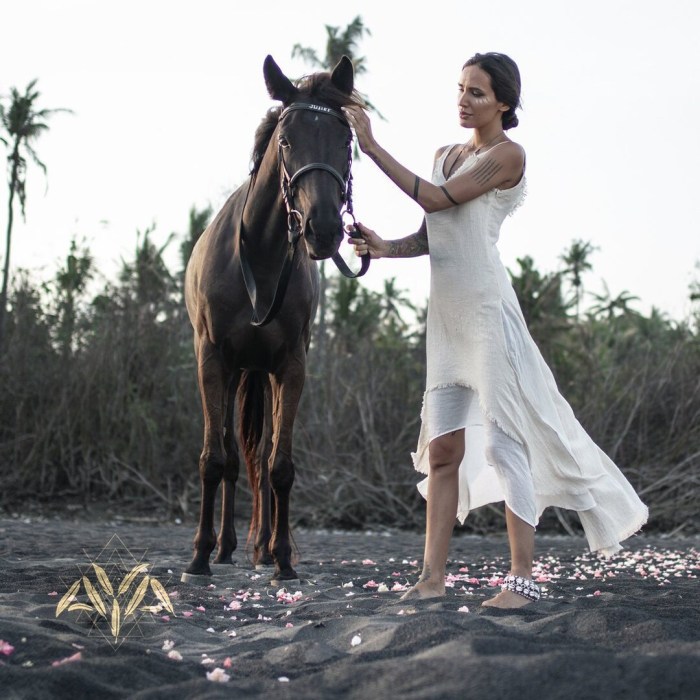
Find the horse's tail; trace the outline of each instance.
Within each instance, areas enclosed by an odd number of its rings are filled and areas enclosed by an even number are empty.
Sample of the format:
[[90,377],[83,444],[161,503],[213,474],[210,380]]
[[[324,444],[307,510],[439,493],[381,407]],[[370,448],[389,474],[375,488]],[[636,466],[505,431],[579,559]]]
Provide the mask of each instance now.
[[244,371],[240,379],[238,393],[240,442],[248,474],[248,478],[252,493],[252,513],[248,539],[254,534],[260,515],[260,491],[263,465],[261,465],[262,453],[260,446],[263,433],[265,412],[264,379],[264,373],[253,371]]

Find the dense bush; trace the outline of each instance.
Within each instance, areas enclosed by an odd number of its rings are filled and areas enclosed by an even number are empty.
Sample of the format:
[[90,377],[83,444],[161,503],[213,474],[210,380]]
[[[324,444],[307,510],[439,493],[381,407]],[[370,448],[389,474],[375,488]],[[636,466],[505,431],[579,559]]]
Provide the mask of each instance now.
[[[89,251],[74,244],[52,282],[39,285],[28,273],[16,273],[11,291],[6,339],[0,358],[0,468],[3,486],[0,504],[13,509],[33,501],[53,504],[98,501],[174,515],[190,515],[197,511],[199,491],[197,467],[202,427],[191,334],[182,299],[182,271],[171,274],[148,232],[139,236],[133,260],[124,263],[118,280],[103,282],[95,294],[95,272]],[[295,430],[296,482],[292,497],[292,514],[296,522],[322,527],[423,526],[424,505],[414,486],[420,477],[411,467],[410,453],[416,446],[424,378],[424,309],[413,309],[391,280],[380,294],[336,275],[328,277],[323,316],[316,324],[304,394]],[[678,323],[654,311],[647,317],[629,309],[631,297],[603,298],[580,314],[581,286],[571,283],[571,268],[542,275],[527,257],[511,275],[530,328],[582,424],[623,470],[651,509],[650,530],[697,532],[698,468],[700,461],[700,340],[697,316]],[[502,507],[490,505],[472,514],[464,527],[481,533],[503,527]],[[577,529],[575,515],[552,509],[539,528]],[[249,494],[242,484],[239,513],[249,513]],[[181,245],[186,259],[194,236]],[[202,217],[194,212],[191,227],[200,226]]]

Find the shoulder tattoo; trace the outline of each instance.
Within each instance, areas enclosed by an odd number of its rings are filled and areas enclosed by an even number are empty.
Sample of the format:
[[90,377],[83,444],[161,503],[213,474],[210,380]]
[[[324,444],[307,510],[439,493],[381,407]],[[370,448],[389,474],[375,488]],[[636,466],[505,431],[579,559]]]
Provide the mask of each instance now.
[[478,164],[477,167],[472,170],[471,174],[479,185],[485,185],[501,170],[502,165],[492,158],[486,158],[483,162]]

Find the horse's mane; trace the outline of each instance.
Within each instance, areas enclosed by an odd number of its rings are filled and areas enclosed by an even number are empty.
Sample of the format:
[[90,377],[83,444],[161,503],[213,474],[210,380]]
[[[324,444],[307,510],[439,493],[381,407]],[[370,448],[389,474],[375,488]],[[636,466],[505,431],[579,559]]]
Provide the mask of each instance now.
[[[331,81],[330,72],[319,72],[304,77],[295,82],[298,92],[297,97],[299,101],[314,100],[334,109],[350,104],[364,105],[364,102],[358,92],[354,90],[350,95],[338,89]],[[252,155],[251,175],[257,173],[270,140],[279,120],[283,107],[279,105],[269,109],[256,131]]]

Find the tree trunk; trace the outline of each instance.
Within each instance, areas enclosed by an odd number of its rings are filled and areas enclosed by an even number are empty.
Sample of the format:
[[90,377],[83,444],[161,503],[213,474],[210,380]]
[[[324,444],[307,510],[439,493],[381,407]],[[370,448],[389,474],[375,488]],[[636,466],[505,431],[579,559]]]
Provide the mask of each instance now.
[[10,263],[11,240],[13,221],[13,202],[16,189],[16,185],[18,174],[18,166],[19,160],[18,147],[16,146],[12,156],[13,166],[10,181],[10,190],[8,202],[8,219],[6,235],[6,242],[3,275],[2,288],[0,292],[0,353],[4,345],[9,281]]

